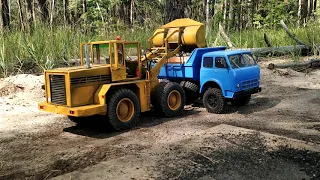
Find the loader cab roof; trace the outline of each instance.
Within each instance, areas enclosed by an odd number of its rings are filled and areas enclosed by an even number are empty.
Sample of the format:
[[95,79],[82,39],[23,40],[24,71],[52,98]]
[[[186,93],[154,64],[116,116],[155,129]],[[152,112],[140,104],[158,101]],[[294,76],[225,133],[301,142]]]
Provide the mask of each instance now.
[[222,51],[218,51],[210,52],[204,54],[203,57],[207,57],[222,56],[226,56],[238,54],[242,54],[247,53],[251,54],[251,52],[247,50],[226,50]]

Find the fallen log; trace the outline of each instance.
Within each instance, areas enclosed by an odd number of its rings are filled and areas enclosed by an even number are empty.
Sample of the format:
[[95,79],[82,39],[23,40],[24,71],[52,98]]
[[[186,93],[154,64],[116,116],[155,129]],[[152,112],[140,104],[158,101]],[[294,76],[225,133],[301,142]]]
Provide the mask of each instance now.
[[309,46],[301,45],[294,45],[292,46],[287,46],[273,47],[255,48],[250,48],[238,49],[241,50],[248,50],[254,55],[262,57],[271,56],[281,56],[294,53],[295,54],[303,55],[304,56],[308,55],[311,51],[311,49]]
[[268,69],[272,69],[279,68],[279,69],[290,68],[302,67],[311,68],[320,67],[320,59],[310,59],[306,62],[296,63],[280,64],[275,64],[271,63],[268,65]]

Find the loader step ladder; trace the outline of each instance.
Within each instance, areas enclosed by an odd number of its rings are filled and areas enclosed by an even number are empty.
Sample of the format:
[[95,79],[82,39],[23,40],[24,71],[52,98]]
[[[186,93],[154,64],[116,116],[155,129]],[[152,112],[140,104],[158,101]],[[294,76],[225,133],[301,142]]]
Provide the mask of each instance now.
[[147,81],[146,84],[146,96],[145,94],[147,101],[147,106],[149,110],[151,106],[151,99],[150,90],[151,92],[150,87],[150,81]]

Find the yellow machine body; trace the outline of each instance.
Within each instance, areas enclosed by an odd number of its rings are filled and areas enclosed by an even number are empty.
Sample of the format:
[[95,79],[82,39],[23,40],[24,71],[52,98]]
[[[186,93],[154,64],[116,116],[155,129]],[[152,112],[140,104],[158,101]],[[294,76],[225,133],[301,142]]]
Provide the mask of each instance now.
[[[151,107],[151,93],[166,90],[159,85],[158,75],[162,66],[167,62],[169,58],[173,57],[183,50],[206,46],[203,24],[189,19],[186,18],[173,21],[163,26],[156,30],[152,37],[148,38],[148,46],[149,52],[142,56],[140,42],[119,40],[101,41],[80,44],[80,66],[64,68],[59,68],[51,70],[46,70],[44,74],[45,80],[45,85],[46,101],[38,103],[38,109],[43,111],[66,115],[70,117],[83,117],[95,115],[107,115],[111,123],[119,129],[127,128],[128,122],[135,118],[137,114],[135,107],[138,107],[140,112],[150,111]],[[162,107],[157,109],[164,112],[168,116],[181,112],[184,105],[184,92],[182,88],[171,83],[169,86],[173,88],[166,96],[161,99],[160,103]],[[152,68],[149,63],[151,60],[157,62]],[[166,93],[160,93],[159,97]],[[154,103],[160,107],[159,103]],[[165,111],[164,108],[171,109]],[[167,98],[167,100],[162,100],[163,98]],[[108,109],[108,103],[111,104]]]
[[[107,114],[106,101],[108,90],[112,87],[120,86],[125,87],[127,86],[135,92],[140,100],[141,112],[144,112],[150,110],[150,91],[149,86],[150,82],[148,78],[142,79],[141,75],[140,42],[131,42],[116,40],[113,41],[100,41],[81,44],[80,51],[81,66],[54,69],[54,70],[45,70],[45,79],[46,101],[38,104],[38,108],[43,111],[72,116],[89,116],[97,114]],[[118,53],[119,45],[125,48],[120,49],[125,52],[127,47],[133,47],[137,53],[134,60],[127,60],[124,56],[120,57]],[[109,58],[109,62],[101,64],[102,59],[97,52],[101,51],[101,46],[105,46],[108,50]],[[86,67],[84,60],[85,58],[83,46],[87,44],[90,50],[90,68]],[[130,77],[126,71],[127,67],[134,72]]]

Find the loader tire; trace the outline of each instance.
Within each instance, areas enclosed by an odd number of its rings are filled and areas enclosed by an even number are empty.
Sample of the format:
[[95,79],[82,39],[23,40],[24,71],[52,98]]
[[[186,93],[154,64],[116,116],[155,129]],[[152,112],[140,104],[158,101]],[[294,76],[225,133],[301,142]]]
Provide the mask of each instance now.
[[208,112],[218,114],[224,113],[225,109],[227,103],[225,99],[222,94],[221,90],[216,88],[213,88],[206,90],[203,96],[203,103],[206,108]]
[[178,83],[174,82],[161,82],[156,89],[152,94],[151,99],[152,104],[154,107],[157,113],[158,113],[165,116],[166,117],[172,117],[180,115],[183,112],[185,103],[185,93],[183,89]]
[[132,91],[128,89],[120,88],[122,89],[117,89],[112,92],[111,93],[108,97],[107,108],[107,116],[109,124],[117,131],[121,131],[129,129],[135,126],[137,120],[140,115],[140,102],[135,93]]

